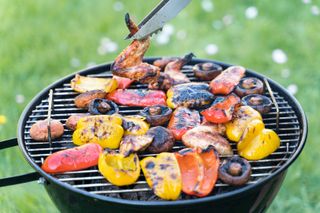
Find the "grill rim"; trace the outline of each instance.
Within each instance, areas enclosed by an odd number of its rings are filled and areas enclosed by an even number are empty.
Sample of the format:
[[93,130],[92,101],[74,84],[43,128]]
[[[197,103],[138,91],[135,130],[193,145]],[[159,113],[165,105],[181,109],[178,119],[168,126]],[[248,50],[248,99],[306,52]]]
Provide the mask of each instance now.
[[[281,174],[286,172],[287,168],[295,161],[302,151],[306,143],[308,128],[307,118],[304,111],[296,98],[287,92],[284,87],[270,78],[250,69],[246,68],[246,72],[255,75],[261,79],[266,78],[272,87],[276,87],[279,94],[286,99],[295,112],[297,114],[301,114],[301,116],[297,116],[301,126],[301,137],[296,150],[284,164],[276,171],[263,179],[254,184],[247,185],[239,189],[221,194],[190,200],[164,201],[149,201],[129,200],[120,198],[116,198],[92,193],[72,186],[57,179],[51,175],[43,171],[32,159],[28,154],[23,137],[25,127],[34,107],[38,105],[40,101],[46,97],[50,89],[54,89],[60,85],[74,78],[75,74],[79,74],[83,75],[99,73],[102,71],[109,71],[113,62],[109,62],[80,70],[57,80],[39,92],[29,103],[25,108],[20,117],[18,123],[17,134],[18,144],[23,153],[24,157],[31,166],[44,178],[51,183],[54,183],[71,191],[88,197],[114,203],[135,206],[167,206],[165,205],[174,206],[191,205],[217,201],[228,198],[240,196],[266,184],[274,178]],[[188,65],[192,65],[197,63],[210,62],[216,63],[220,65],[224,68],[234,65],[228,63],[207,59],[201,59],[195,58]],[[163,57],[145,57],[144,62],[150,63]]]

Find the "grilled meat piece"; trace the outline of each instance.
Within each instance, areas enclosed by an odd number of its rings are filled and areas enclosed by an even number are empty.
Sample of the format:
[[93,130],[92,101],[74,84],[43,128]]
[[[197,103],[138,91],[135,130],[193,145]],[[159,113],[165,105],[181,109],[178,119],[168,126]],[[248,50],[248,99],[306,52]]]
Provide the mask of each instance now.
[[128,89],[126,90],[119,89],[107,95],[108,99],[113,101],[118,104],[129,106],[139,106],[143,107],[156,105],[160,104],[161,105],[166,105],[166,95],[163,91],[153,90]]
[[[148,48],[150,44],[150,38],[148,37],[141,40],[133,40],[130,45],[121,52],[117,57],[114,62],[112,66],[112,73],[117,76],[124,77],[134,80],[136,80],[142,83],[148,83],[156,81],[158,79],[160,72],[160,68],[149,64],[142,62],[144,55]],[[135,34],[139,29],[137,25],[131,20],[129,14],[126,14],[125,19],[126,24],[129,30],[131,35]]]
[[186,64],[191,61],[194,56],[191,52],[184,57],[182,58],[177,58],[161,59],[154,62],[154,64],[156,64],[161,67],[165,66],[164,73],[160,73],[160,76],[157,81],[153,82],[149,84],[149,89],[158,89],[167,91],[169,88],[175,85],[191,82],[185,74],[181,72],[181,68]]
[[240,79],[244,76],[245,72],[245,68],[240,66],[231,66],[225,70],[219,75],[210,82],[211,92],[214,94],[219,94],[226,95],[232,92],[235,87],[240,81]]
[[101,90],[93,90],[81,94],[75,97],[74,102],[76,106],[76,107],[81,108],[88,108],[89,103],[93,100],[99,98],[105,98],[107,94],[105,91]]
[[[30,136],[33,140],[40,141],[47,141],[48,139],[48,120],[46,119],[44,120],[40,120],[33,124],[30,129]],[[52,120],[51,118],[50,125],[50,129],[51,139],[54,139],[58,138],[62,136],[64,132],[64,128],[62,123],[58,120]]]
[[66,127],[69,129],[74,131],[76,129],[77,125],[78,122],[80,118],[88,116],[90,116],[90,114],[82,113],[78,113],[80,114],[75,114],[70,116],[67,120],[66,123]]
[[214,95],[208,91],[209,87],[208,84],[204,83],[186,83],[184,84],[176,85],[167,91],[167,97],[168,95],[167,103],[169,107],[174,108],[181,106],[187,107],[190,108],[203,108],[210,105],[214,99]]
[[153,65],[158,67],[162,69],[160,70],[164,70],[164,69],[167,65],[169,63],[178,59],[180,58],[177,57],[167,57],[159,59],[158,59],[153,62]]
[[182,136],[182,142],[188,147],[205,149],[209,147],[211,145],[215,148],[220,155],[232,155],[233,153],[232,149],[228,141],[216,131],[215,131],[211,128],[208,126],[203,126],[201,125],[189,130]]
[[173,113],[168,125],[168,129],[171,130],[176,140],[181,140],[182,136],[186,133],[185,132],[200,124],[200,117],[199,112],[195,110],[191,110],[185,107],[178,107]]
[[147,147],[152,143],[154,136],[147,134],[143,135],[128,135],[124,136],[120,144],[119,152],[125,156],[126,157],[130,155],[132,153],[145,150],[146,148]]

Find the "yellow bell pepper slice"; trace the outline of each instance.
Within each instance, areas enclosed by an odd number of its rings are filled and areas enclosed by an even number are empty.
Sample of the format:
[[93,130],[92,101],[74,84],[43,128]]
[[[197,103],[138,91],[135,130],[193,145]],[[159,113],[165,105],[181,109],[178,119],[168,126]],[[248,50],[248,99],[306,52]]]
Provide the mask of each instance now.
[[71,81],[71,88],[76,91],[82,93],[87,92],[93,90],[103,90],[108,93],[113,91],[117,89],[118,85],[118,83],[116,79],[110,78],[95,78],[91,77],[81,76],[78,74],[76,74],[75,79],[74,77]]
[[229,122],[225,124],[226,130],[226,134],[229,140],[236,142],[238,142],[243,134],[247,126],[252,120],[257,119],[261,121],[262,121],[262,118],[259,112],[249,106],[242,106],[238,108],[237,108],[234,114],[234,119]]
[[121,186],[130,185],[136,182],[140,175],[140,168],[139,159],[137,155],[138,154],[131,154],[127,157],[125,157],[121,154],[120,154],[113,152],[109,152],[105,153],[101,153],[99,159],[98,164],[98,168],[101,174],[111,183],[117,186]]
[[262,159],[266,157],[275,151],[280,145],[280,139],[278,135],[274,131],[270,129],[265,129],[264,123],[257,119],[251,121],[248,125],[241,139],[237,145],[239,155],[249,160],[258,160]]
[[72,138],[74,144],[78,145],[82,145],[86,143],[97,143],[105,148],[115,149],[119,147],[124,131],[121,125],[122,121],[121,117],[115,116],[109,116],[105,115],[103,116],[91,116],[82,118],[78,121],[76,130],[74,132]]
[[156,156],[158,157],[147,157],[140,161],[141,167],[145,177],[148,184],[153,190],[156,195],[163,199],[168,200],[174,200],[178,199],[182,189],[182,180],[180,171],[178,163],[173,153],[164,152]]
[[148,130],[150,125],[146,122],[144,117],[136,116],[124,116],[123,119],[123,124],[122,124],[125,130],[124,135],[145,135]]

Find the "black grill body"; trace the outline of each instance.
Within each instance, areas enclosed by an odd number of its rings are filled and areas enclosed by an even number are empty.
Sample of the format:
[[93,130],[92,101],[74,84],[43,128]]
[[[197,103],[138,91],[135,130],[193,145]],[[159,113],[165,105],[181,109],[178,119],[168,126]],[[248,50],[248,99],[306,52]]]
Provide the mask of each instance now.
[[[267,79],[275,96],[280,111],[278,115],[274,107],[270,113],[263,117],[266,127],[276,130],[281,139],[280,149],[265,159],[250,162],[253,168],[253,173],[250,181],[247,185],[240,187],[232,187],[217,181],[215,189],[209,196],[202,198],[185,198],[175,201],[128,200],[120,197],[125,193],[131,193],[135,190],[131,187],[116,189],[109,188],[111,184],[106,181],[98,171],[96,167],[90,168],[86,170],[54,175],[47,174],[40,168],[42,161],[53,152],[74,146],[71,139],[72,131],[66,130],[63,138],[53,141],[51,147],[48,142],[34,143],[29,135],[29,130],[32,124],[38,120],[47,118],[49,89],[53,89],[53,106],[52,117],[60,120],[64,123],[70,114],[85,112],[74,107],[73,101],[76,94],[70,87],[70,81],[75,74],[66,77],[52,84],[37,95],[26,108],[21,116],[18,127],[18,143],[26,159],[45,181],[45,188],[59,209],[63,212],[169,212],[192,212],[196,211],[209,212],[217,211],[228,212],[263,212],[270,204],[277,193],[284,179],[288,166],[292,164],[301,152],[305,143],[307,135],[307,120],[301,107],[294,97],[287,93],[285,89],[272,80],[253,71],[247,70],[246,76],[253,76],[262,79]],[[76,72],[81,75],[97,77],[111,77],[110,64],[106,64]],[[232,65],[209,60],[193,59],[190,63],[183,67],[183,72],[193,81],[198,81],[193,75],[191,68],[195,63],[212,62],[220,64],[224,69]],[[136,114],[141,108],[120,106],[120,113],[127,115]],[[132,88],[146,88],[146,85],[136,84]],[[158,58],[148,58],[146,62],[151,63]],[[136,184],[145,184],[144,176]],[[175,150],[183,148],[181,144],[177,143]],[[151,191],[147,187],[135,191]],[[279,129],[275,124],[279,115]]]

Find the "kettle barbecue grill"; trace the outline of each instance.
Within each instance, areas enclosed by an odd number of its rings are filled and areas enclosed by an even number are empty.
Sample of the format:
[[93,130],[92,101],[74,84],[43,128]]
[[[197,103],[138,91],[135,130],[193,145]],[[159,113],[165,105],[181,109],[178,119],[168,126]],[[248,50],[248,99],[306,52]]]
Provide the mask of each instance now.
[[[121,187],[114,186],[105,179],[99,172],[97,166],[78,171],[66,172],[54,175],[48,174],[40,168],[45,158],[54,152],[73,147],[72,138],[72,131],[65,128],[64,134],[60,139],[38,142],[33,141],[30,137],[29,132],[32,124],[48,117],[60,120],[63,124],[71,114],[87,112],[83,109],[75,108],[74,99],[78,93],[74,92],[70,86],[70,81],[76,74],[70,75],[54,83],[43,90],[31,101],[22,114],[19,120],[17,138],[6,141],[0,143],[0,149],[7,148],[18,144],[26,160],[37,172],[1,179],[0,186],[6,186],[40,179],[51,198],[61,212],[176,212],[190,212],[194,211],[209,212],[262,212],[266,210],[276,195],[285,177],[288,167],[294,162],[301,152],[305,144],[307,136],[307,121],[303,110],[297,100],[285,90],[282,86],[270,79],[253,71],[246,70],[246,76],[256,77],[264,81],[268,88],[264,95],[271,97],[274,103],[271,112],[263,116],[263,120],[267,128],[275,130],[281,139],[280,147],[273,153],[265,159],[250,162],[252,169],[251,179],[246,185],[238,187],[227,185],[218,180],[211,194],[202,198],[198,198],[182,194],[178,201],[163,201],[156,197],[148,186],[142,173],[137,182],[131,186]],[[77,74],[93,77],[113,77],[110,70],[112,62],[90,68],[77,72]],[[192,66],[198,63],[211,62],[219,64],[225,69],[232,65],[205,59],[194,59],[181,69],[192,82],[201,82],[193,75]],[[133,115],[138,114],[142,107],[119,106],[119,113],[126,115]],[[146,89],[147,85],[138,83],[134,83],[130,88]],[[173,151],[181,150],[185,146],[180,142],[176,142]],[[153,154],[145,153],[139,155],[140,159],[147,156],[153,156]],[[146,58],[145,62],[151,63],[158,58]],[[235,145],[232,145],[233,150],[237,154]]]

